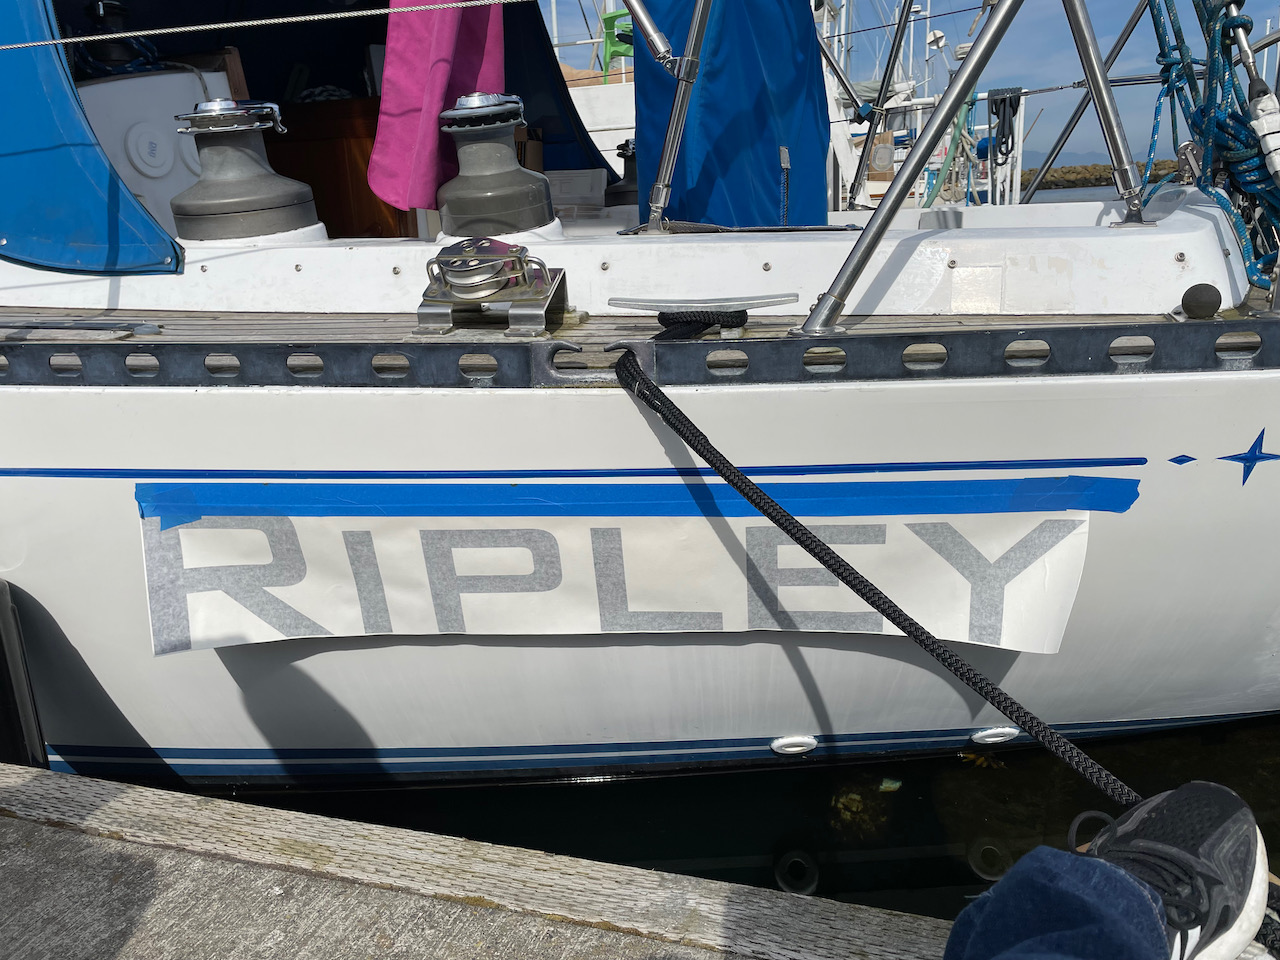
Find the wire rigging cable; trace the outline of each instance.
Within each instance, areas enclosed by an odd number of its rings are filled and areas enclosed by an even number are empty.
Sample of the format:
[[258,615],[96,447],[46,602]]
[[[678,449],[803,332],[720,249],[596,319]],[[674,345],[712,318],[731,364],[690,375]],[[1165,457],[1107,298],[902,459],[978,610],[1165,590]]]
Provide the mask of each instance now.
[[449,2],[437,2],[404,7],[351,10],[313,14],[210,23],[104,33],[0,45],[0,51],[97,42],[208,31],[317,22],[419,12],[444,9],[454,9],[531,2],[535,0],[449,0]]
[[[318,14],[244,20],[96,34],[12,44],[0,44],[0,51],[45,46],[64,45],[141,37],[159,36],[224,29],[236,29],[263,26],[271,26],[417,12],[441,9],[454,9],[510,3],[529,2],[534,0],[453,0],[453,2],[438,2],[405,7],[366,9]],[[894,24],[880,24],[831,35],[828,39],[837,39],[894,27]],[[932,15],[932,18],[915,17],[909,22],[917,22],[982,9],[980,5]]]

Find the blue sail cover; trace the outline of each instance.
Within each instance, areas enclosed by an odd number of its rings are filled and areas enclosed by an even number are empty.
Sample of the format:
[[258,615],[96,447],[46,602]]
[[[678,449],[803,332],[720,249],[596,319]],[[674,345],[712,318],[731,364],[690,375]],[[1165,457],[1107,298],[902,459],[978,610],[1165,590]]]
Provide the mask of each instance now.
[[[667,213],[668,218],[737,227],[782,225],[785,203],[787,225],[817,225],[827,223],[827,159],[830,131],[823,77],[810,0],[717,0],[712,8]],[[637,31],[635,65],[637,128],[637,159],[642,221],[648,218],[648,195],[657,171],[677,81],[653,61]],[[678,55],[684,51],[694,0],[648,0],[647,7]],[[790,156],[789,190],[784,190],[779,147],[787,147]]]
[[[49,46],[0,52],[0,87],[8,104],[6,134],[0,146],[0,258],[56,270],[98,274],[175,273],[181,270],[182,249],[148,213],[119,179],[96,139],[83,112],[61,47]],[[51,0],[8,0],[0,5],[0,44],[50,39],[56,36]]]

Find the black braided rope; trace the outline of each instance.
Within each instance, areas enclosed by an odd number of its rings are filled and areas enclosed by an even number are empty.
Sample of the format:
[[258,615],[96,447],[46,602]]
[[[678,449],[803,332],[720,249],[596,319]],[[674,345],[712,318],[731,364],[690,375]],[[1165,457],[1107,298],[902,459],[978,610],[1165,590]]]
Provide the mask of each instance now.
[[615,366],[620,384],[658,414],[681,439],[747,501],[855,593],[945,667],[950,672],[1114,801],[1126,807],[1138,803],[1142,797],[1001,689],[1001,688],[937,639],[727,460],[644,372],[633,351],[627,349]]
[[731,311],[703,311],[662,312],[658,313],[658,320],[664,329],[652,339],[659,340],[678,340],[693,339],[715,326],[727,329],[742,327],[746,324],[748,317],[747,310]]

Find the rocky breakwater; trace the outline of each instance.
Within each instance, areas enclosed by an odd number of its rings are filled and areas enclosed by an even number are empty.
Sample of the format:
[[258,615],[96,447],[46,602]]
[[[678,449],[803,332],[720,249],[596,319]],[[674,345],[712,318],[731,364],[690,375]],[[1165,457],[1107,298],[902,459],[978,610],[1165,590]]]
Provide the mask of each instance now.
[[[1041,189],[1052,189],[1109,186],[1114,183],[1112,168],[1106,164],[1090,164],[1077,166],[1055,167],[1049,171],[1041,185]],[[1155,162],[1151,178],[1153,183],[1177,169],[1177,161],[1172,159],[1162,159]],[[1026,189],[1037,172],[1036,167],[1022,171],[1022,186]]]

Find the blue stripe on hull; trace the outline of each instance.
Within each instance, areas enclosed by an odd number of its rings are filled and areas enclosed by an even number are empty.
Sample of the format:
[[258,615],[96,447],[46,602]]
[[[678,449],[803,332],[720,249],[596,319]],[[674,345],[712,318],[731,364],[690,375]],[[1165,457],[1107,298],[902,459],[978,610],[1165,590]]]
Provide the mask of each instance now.
[[[49,744],[50,769],[69,773],[137,775],[172,773],[185,777],[236,780],[277,777],[306,778],[374,777],[383,775],[416,776],[451,773],[510,771],[513,775],[542,769],[557,769],[660,766],[695,766],[778,760],[766,738],[712,740],[442,748],[348,749],[305,749],[135,748]],[[829,758],[952,750],[970,745],[971,728],[819,736],[819,747],[806,756]],[[1080,723],[1055,725],[1055,729],[1069,737],[1116,736],[1250,718],[1259,714],[1235,714],[1201,717]],[[1031,739],[1025,734],[1010,742],[1027,743]]]
[[[181,469],[105,468],[64,468],[2,467],[0,478],[31,478],[166,480],[339,480],[343,481],[438,480],[577,479],[711,477],[716,475],[710,468],[659,468],[432,471]],[[1069,470],[1145,466],[1149,461],[1144,457],[1085,458],[902,462],[749,466],[741,469],[749,476],[815,476],[848,474],[983,471]]]

